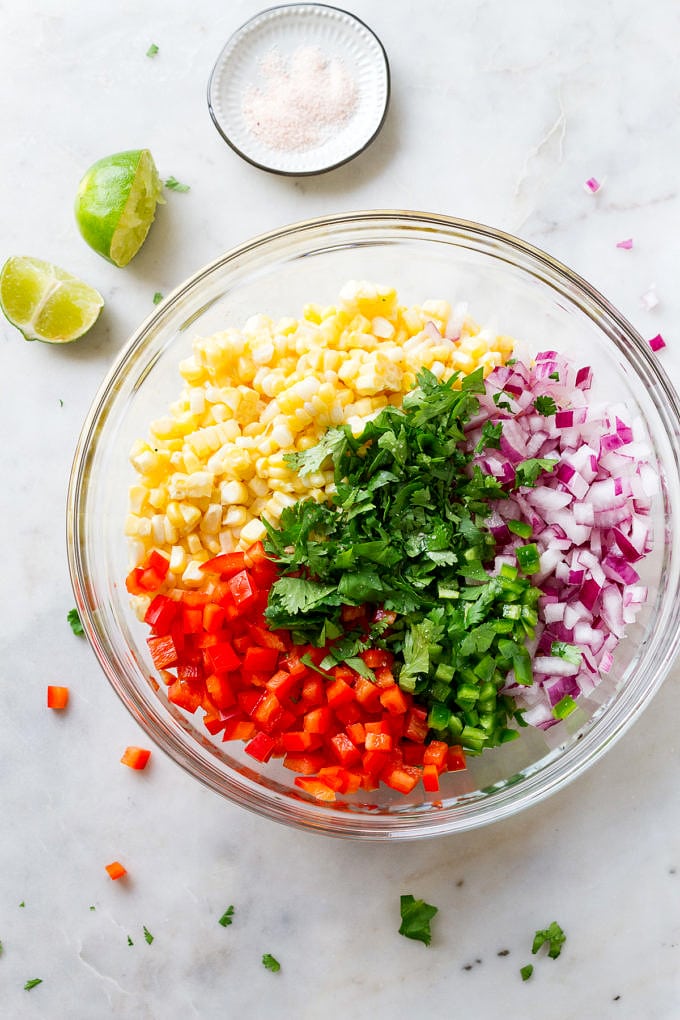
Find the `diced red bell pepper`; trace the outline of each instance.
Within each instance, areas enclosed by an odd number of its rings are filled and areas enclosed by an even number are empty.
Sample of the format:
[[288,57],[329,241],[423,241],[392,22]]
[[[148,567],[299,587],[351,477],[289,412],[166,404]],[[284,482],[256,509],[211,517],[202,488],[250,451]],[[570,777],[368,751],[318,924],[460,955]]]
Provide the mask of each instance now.
[[207,649],[207,653],[214,672],[230,672],[240,667],[241,661],[230,642],[226,640],[222,640]]
[[265,763],[270,759],[276,744],[276,739],[267,733],[260,731],[255,736],[245,747],[245,752],[258,761]]
[[303,724],[304,729],[311,733],[328,733],[331,723],[331,712],[328,706],[321,706],[316,708],[311,709],[305,713]]
[[304,731],[289,731],[281,733],[281,744],[286,752],[304,752],[318,749],[321,745],[322,739],[321,735]]
[[235,740],[244,741],[249,741],[254,737],[257,731],[256,725],[252,720],[246,719],[240,719],[236,717],[232,719],[229,719],[224,729],[223,741]]
[[321,752],[306,752],[297,754],[289,753],[284,757],[283,762],[284,767],[296,772],[306,775],[311,776],[318,772],[318,770],[326,764],[325,754]]
[[406,716],[406,725],[404,731],[404,737],[417,743],[424,743],[429,730],[426,711],[417,707],[411,707]]
[[246,608],[253,600],[257,596],[258,590],[249,573],[245,569],[238,572],[228,579],[228,586],[231,597],[235,605],[242,609]]
[[245,689],[237,692],[237,701],[239,705],[247,715],[251,715],[255,707],[262,697],[262,691],[255,689]]
[[340,706],[355,700],[354,689],[341,679],[337,679],[326,685],[326,698],[329,706],[335,710]]
[[354,687],[355,696],[358,703],[368,712],[380,711],[380,701],[381,689],[374,684],[369,679],[359,676],[355,682]]
[[169,700],[174,704],[192,714],[202,705],[202,696],[193,687],[182,680],[178,679],[168,687],[167,694]]
[[465,770],[467,767],[464,749],[459,745],[451,745],[448,750],[446,762],[449,771],[456,771]]
[[105,866],[105,869],[112,880],[117,880],[123,877],[127,874],[127,870],[119,861],[115,861]]
[[215,707],[221,710],[225,710],[233,706],[236,702],[236,698],[232,687],[226,675],[223,674],[212,673],[205,677],[205,686],[209,696]]
[[169,558],[165,556],[156,550],[152,550],[147,557],[143,565],[147,569],[151,569],[164,580],[169,570]]
[[210,634],[216,634],[221,628],[225,619],[225,610],[219,604],[210,602],[203,607],[202,625],[205,631]]
[[325,699],[325,684],[323,679],[317,674],[312,674],[304,678],[302,682],[301,693],[301,699],[309,705],[320,705],[324,703]]
[[67,707],[69,698],[69,689],[67,686],[47,685],[47,707],[51,709],[62,710]]
[[165,595],[158,593],[151,602],[144,617],[144,622],[150,626],[154,634],[162,636],[168,633],[170,627],[177,616],[181,608],[181,603],[172,599]]
[[428,792],[439,792],[439,774],[437,766],[433,763],[424,765],[422,777],[424,789]]
[[377,623],[378,622],[386,621],[390,627],[396,620],[397,616],[396,612],[386,610],[382,607],[378,607],[373,614],[372,620]]
[[393,739],[391,735],[384,733],[365,732],[365,747],[367,751],[391,751],[393,746]]
[[406,713],[410,705],[410,701],[398,685],[394,684],[384,689],[380,696],[380,702],[387,711],[393,714],[401,714]]
[[392,653],[386,650],[374,648],[365,650],[359,654],[368,668],[373,669],[391,667],[395,658]]
[[357,606],[343,605],[341,609],[341,619],[344,624],[353,623],[355,624],[366,620],[366,606]]
[[251,645],[246,651],[243,663],[244,670],[263,671],[270,671],[276,668],[279,657],[279,652],[276,648],[266,647],[259,647]]
[[288,647],[280,635],[264,627],[254,624],[248,624],[248,630],[253,642],[261,648],[270,648],[275,649],[280,652],[286,652]]
[[364,717],[364,713],[362,709],[356,701],[353,701],[348,703],[342,704],[334,709],[334,713],[336,717],[345,727],[353,723],[359,722]]
[[269,733],[275,727],[283,712],[283,708],[276,695],[269,691],[265,691],[258,700],[251,713],[252,719],[256,722]]
[[147,592],[157,591],[163,585],[163,576],[151,567],[142,569],[137,578],[138,585]]
[[374,670],[375,681],[376,685],[382,688],[389,688],[395,684],[395,679],[392,670],[389,666],[381,666]]
[[366,736],[366,732],[364,724],[360,720],[346,725],[346,732],[354,744],[358,746],[365,743]]
[[200,688],[204,674],[200,660],[192,658],[184,658],[179,661],[177,668],[177,678],[198,690]]
[[295,785],[318,800],[326,802],[332,802],[336,800],[336,792],[324,782],[313,777],[297,776],[294,781]]
[[134,746],[128,746],[124,752],[120,760],[121,762],[134,770],[144,770],[150,758],[151,754],[150,750]]
[[245,561],[245,553],[236,551],[238,552],[224,553],[216,556],[201,564],[200,569],[205,572],[218,574],[225,579],[228,579],[244,569],[246,564]]
[[279,670],[267,680],[266,686],[268,690],[275,694],[279,700],[286,700],[296,688],[299,683],[299,679],[293,676],[285,670]]
[[225,728],[228,720],[219,716],[212,716],[206,714],[203,719],[203,724],[210,734],[214,736]]
[[158,636],[147,638],[147,642],[154,664],[157,669],[166,669],[176,664],[178,660],[178,652],[172,635],[168,634],[162,636]]
[[406,794],[415,788],[421,777],[421,770],[411,766],[395,764],[397,765],[390,766],[382,772],[380,778],[391,788],[401,793]]
[[424,748],[423,759],[424,765],[434,765],[439,769],[445,766],[447,761],[447,757],[450,747],[443,741],[433,740]]
[[340,764],[346,767],[361,762],[361,752],[351,740],[347,734],[341,732],[330,738],[330,743],[332,750]]

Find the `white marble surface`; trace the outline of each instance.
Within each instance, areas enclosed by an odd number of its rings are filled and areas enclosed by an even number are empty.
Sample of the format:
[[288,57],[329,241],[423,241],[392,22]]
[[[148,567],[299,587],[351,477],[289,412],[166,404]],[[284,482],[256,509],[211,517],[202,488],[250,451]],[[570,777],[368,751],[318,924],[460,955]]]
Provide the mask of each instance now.
[[[380,34],[391,60],[394,100],[383,133],[361,158],[323,178],[300,180],[273,178],[245,164],[221,141],[208,116],[204,92],[211,65],[229,33],[259,8],[254,0],[188,4],[32,0],[4,8],[0,47],[4,94],[0,151],[3,226],[0,259],[20,252],[53,260],[90,281],[104,293],[107,310],[89,338],[65,350],[27,343],[2,320],[0,511],[4,523],[0,708],[0,1016],[59,1020],[219,1018],[476,1016],[676,1020],[680,1013],[680,778],[677,669],[635,727],[590,772],[543,805],[492,829],[416,844],[370,846],[337,841],[280,827],[221,801],[157,751],[147,772],[137,775],[118,764],[124,746],[148,741],[114,696],[86,643],[71,634],[64,616],[73,603],[66,563],[64,505],[72,451],[90,399],[129,333],[149,312],[154,291],[166,291],[222,251],[253,234],[311,215],[367,207],[421,208],[473,218],[517,232],[574,267],[608,295],[646,336],[662,331],[670,344],[660,357],[680,384],[679,219],[680,9],[675,0],[457,1],[409,0],[355,0],[351,8]],[[148,145],[162,171],[192,185],[188,194],[170,194],[142,252],[125,271],[111,267],[86,247],[73,225],[72,201],[81,172],[103,153]],[[399,937],[399,895],[408,891],[439,906],[431,948]],[[530,983],[519,980],[534,930],[556,918],[569,934],[560,960],[539,960]],[[73,704],[62,716],[44,709],[45,685],[68,683]],[[116,857],[127,863],[129,883],[111,883],[102,866]],[[654,281],[660,306],[645,312],[639,298]],[[591,175],[606,180],[600,195],[585,194],[582,182]],[[283,964],[278,975],[261,967],[262,952],[272,952]],[[224,930],[216,921],[229,903],[236,905],[234,924]],[[615,242],[633,236],[633,250],[618,250]],[[44,982],[29,992],[22,986],[36,976]],[[144,56],[152,41],[160,47],[154,60]],[[143,924],[156,939],[145,944]]]

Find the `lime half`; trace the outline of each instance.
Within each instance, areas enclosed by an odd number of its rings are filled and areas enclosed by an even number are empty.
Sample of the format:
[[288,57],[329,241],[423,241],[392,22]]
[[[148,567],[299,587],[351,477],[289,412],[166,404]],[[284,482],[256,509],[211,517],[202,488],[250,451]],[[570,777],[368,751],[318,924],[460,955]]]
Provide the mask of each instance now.
[[154,218],[157,204],[164,201],[161,196],[162,186],[152,155],[148,149],[126,151],[102,158],[93,164],[81,179],[75,203],[75,217],[82,236],[95,251],[119,267],[127,265],[143,244]]
[[104,304],[103,298],[96,290],[66,271],[44,260],[21,256],[8,258],[0,272],[0,306],[7,319],[22,332],[26,340],[39,340],[55,344],[68,343],[76,340],[89,330],[96,320]]

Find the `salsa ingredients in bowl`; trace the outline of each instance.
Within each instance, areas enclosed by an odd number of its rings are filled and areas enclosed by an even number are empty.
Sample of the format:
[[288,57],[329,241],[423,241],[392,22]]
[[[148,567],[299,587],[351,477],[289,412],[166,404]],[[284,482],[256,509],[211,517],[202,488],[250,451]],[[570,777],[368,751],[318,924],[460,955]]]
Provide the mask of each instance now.
[[647,517],[657,486],[641,419],[627,423],[626,408],[588,401],[593,371],[575,367],[554,351],[540,352],[527,364],[510,357],[512,341],[486,332],[441,300],[410,308],[400,306],[395,289],[366,282],[347,284],[335,306],[307,306],[301,320],[251,317],[245,328],[195,340],[193,357],[181,365],[186,387],[167,418],[154,421],[149,442],[136,442],[131,459],[141,479],[132,489],[127,529],[136,563],[126,580],[136,608],[153,633],[146,641],[173,704],[190,713],[201,712],[210,735],[246,742],[245,753],[262,763],[278,757],[303,791],[322,801],[386,785],[406,795],[421,781],[427,793],[439,792],[439,775],[465,768],[467,758],[516,739],[527,722],[545,729],[570,715],[611,669],[613,652],[648,595],[633,565],[652,549]]
[[[427,213],[355,212],[294,225],[245,243],[200,271],[153,311],[122,352],[94,402],[78,442],[68,499],[68,561],[84,629],[110,683],[151,739],[194,776],[233,802],[281,822],[354,839],[408,839],[448,833],[500,819],[531,805],[568,783],[601,756],[639,715],[665,676],[677,652],[680,631],[680,543],[676,539],[680,475],[675,437],[680,427],[678,400],[657,359],[623,316],[576,274],[526,243],[494,229]],[[545,584],[531,571],[536,552],[528,548],[519,580],[553,590],[538,600],[537,612],[551,615],[552,638],[557,627],[580,628],[581,669],[565,663],[562,684],[538,705],[518,706],[530,723],[519,736],[479,753],[465,747],[466,768],[438,775],[439,791],[426,791],[420,779],[409,793],[398,792],[381,780],[376,789],[336,794],[323,802],[305,792],[294,779],[311,779],[285,767],[273,753],[266,765],[244,751],[249,741],[223,740],[203,726],[204,707],[190,714],[169,700],[146,640],[151,630],[131,609],[123,578],[151,557],[169,570],[168,548],[152,550],[151,532],[160,527],[164,510],[135,513],[147,534],[132,537],[133,562],[130,562],[120,526],[128,513],[129,451],[162,409],[178,401],[177,363],[193,365],[195,337],[205,342],[259,312],[278,323],[315,294],[320,312],[334,305],[343,279],[390,280],[407,309],[416,307],[424,295],[464,295],[485,327],[478,336],[491,354],[498,331],[522,339],[514,351],[496,348],[496,361],[483,370],[487,390],[494,372],[531,371],[541,352],[566,352],[575,371],[591,366],[591,388],[585,394],[589,407],[626,408],[616,416],[633,432],[632,444],[645,441],[649,453],[632,449],[646,490],[650,480],[659,482],[646,511],[640,492],[626,505],[643,518],[632,546],[642,552],[642,525],[647,529],[651,551],[628,562],[640,580],[594,578],[612,604],[612,623],[620,627],[612,594],[621,593],[622,604],[647,589],[647,601],[622,606],[626,637],[616,648],[597,649],[587,605],[575,597],[579,569],[592,570],[588,563],[578,565],[566,545],[549,544],[561,557]],[[312,487],[323,489],[326,504],[332,493],[334,466],[329,458],[317,478],[283,462],[274,492],[295,505]],[[517,559],[515,547],[536,545],[539,561],[545,558],[537,527],[533,536],[514,535],[511,520],[523,521],[508,501],[491,520],[500,555]],[[569,440],[559,454],[573,459],[583,442],[589,443],[587,422],[575,422],[581,437],[552,415],[542,400],[536,414],[523,416],[526,425],[546,422]],[[517,455],[488,443],[473,455],[482,470],[508,488],[509,467]],[[420,333],[431,319],[445,338],[464,333],[465,313],[458,307],[439,324],[435,311],[413,326]],[[535,671],[531,689],[547,691],[540,679],[555,675],[557,654],[551,646],[532,649],[551,673]],[[566,533],[577,525],[592,528],[583,553],[604,534],[605,520],[555,521]],[[564,719],[542,729],[540,715],[552,717],[554,709],[568,694],[578,705]],[[625,438],[614,420],[591,423],[612,445]],[[230,554],[208,544],[216,538],[198,524],[194,529],[207,558]],[[589,693],[569,694],[574,679],[580,691],[591,666],[597,666],[600,682]],[[555,469],[541,471],[532,492],[558,488]],[[259,551],[256,538],[234,533],[232,552]],[[176,545],[185,549],[182,573],[192,560],[190,533],[178,541],[168,537],[170,557]],[[464,435],[476,446],[486,422],[472,418]],[[327,431],[343,423],[331,420],[317,433],[304,437],[307,450],[316,446]],[[541,436],[531,434],[537,450],[532,460],[550,460],[553,456]],[[204,597],[205,570],[193,590],[182,580],[186,599]],[[473,709],[447,702],[453,717],[465,708],[482,716],[489,703],[484,696]],[[138,450],[150,468],[161,447],[152,434],[149,450]],[[604,489],[602,512],[620,510]],[[556,595],[568,620],[546,605]],[[478,366],[459,364],[449,366],[467,376]],[[625,478],[613,458],[607,467],[613,477]],[[420,362],[400,397],[414,389]],[[298,394],[294,411],[315,399]],[[231,519],[230,528],[248,527],[249,519]],[[387,407],[396,409],[397,395],[382,408],[371,408],[379,416]],[[483,415],[489,397],[474,393]],[[213,573],[211,583],[228,585],[229,578]],[[572,581],[563,599],[555,586]],[[501,563],[488,562],[487,573],[500,572]],[[398,660],[395,636],[388,650]],[[497,689],[497,703],[512,692]],[[312,645],[311,661],[324,650]],[[486,424],[487,440],[498,420]],[[518,719],[508,720],[507,729],[517,729]],[[175,503],[190,502],[193,497],[177,496]],[[572,506],[585,501],[573,493]]]

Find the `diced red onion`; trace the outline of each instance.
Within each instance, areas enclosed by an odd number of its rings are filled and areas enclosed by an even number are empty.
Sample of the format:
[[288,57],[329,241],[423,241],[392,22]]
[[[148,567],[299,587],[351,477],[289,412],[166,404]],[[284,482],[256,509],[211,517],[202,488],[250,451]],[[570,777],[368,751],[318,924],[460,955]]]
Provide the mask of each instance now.
[[649,345],[654,352],[656,352],[662,349],[667,345],[664,339],[660,333],[648,340]]

